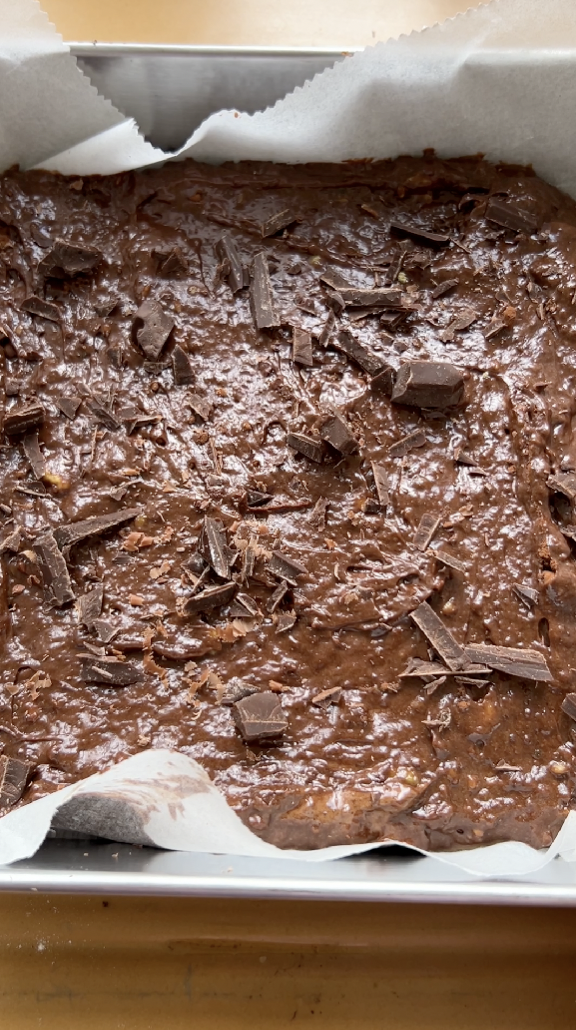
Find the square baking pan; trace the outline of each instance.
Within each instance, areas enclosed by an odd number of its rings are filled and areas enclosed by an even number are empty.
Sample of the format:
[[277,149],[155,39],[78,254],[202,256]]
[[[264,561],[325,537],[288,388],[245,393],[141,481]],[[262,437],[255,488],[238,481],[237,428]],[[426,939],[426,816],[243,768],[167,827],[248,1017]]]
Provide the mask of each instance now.
[[[521,905],[576,905],[576,865],[556,859],[539,873],[518,880],[481,881],[435,859],[422,857],[402,847],[385,848],[354,858],[316,864],[165,851],[122,844],[51,837],[33,858],[0,868],[0,890],[307,899],[514,904]],[[73,43],[70,49],[97,89],[127,115],[135,118],[146,139],[165,150],[176,150],[210,114],[227,107],[252,113],[270,105],[305,81],[346,56],[341,51],[317,49],[231,48]]]

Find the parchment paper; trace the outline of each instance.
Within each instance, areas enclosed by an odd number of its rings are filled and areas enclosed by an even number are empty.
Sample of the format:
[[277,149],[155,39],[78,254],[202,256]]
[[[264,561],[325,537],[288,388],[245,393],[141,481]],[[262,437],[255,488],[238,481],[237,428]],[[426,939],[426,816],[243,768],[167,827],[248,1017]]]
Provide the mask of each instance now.
[[[442,157],[482,152],[491,159],[533,164],[539,174],[576,197],[576,22],[572,0],[500,0],[434,27],[377,45],[336,65],[264,112],[253,115],[220,112],[207,119],[177,155],[215,162],[250,158],[292,162],[394,156],[433,146]],[[311,852],[282,851],[257,839],[241,822],[198,764],[180,753],[150,749],[109,770],[10,813],[0,820],[0,864],[6,864],[34,854],[52,824],[124,841],[173,849],[316,861],[360,853],[378,845],[330,848]],[[140,137],[136,125],[99,96],[78,68],[35,0],[0,0],[0,169],[18,162],[24,167],[40,166],[69,174],[110,173],[165,160],[167,156]],[[477,876],[500,878],[535,874],[557,856],[576,862],[576,816],[572,812],[550,850],[540,853],[516,842],[433,856]]]

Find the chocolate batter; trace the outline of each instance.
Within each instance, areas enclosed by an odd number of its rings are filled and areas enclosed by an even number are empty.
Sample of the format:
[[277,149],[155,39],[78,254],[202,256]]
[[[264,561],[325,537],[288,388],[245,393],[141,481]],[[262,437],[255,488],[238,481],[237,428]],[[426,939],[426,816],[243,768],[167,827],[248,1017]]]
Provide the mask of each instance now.
[[146,748],[173,747],[199,760],[250,828],[279,846],[306,847],[391,838],[437,849],[509,839],[547,845],[574,803],[576,690],[576,441],[572,427],[576,412],[576,204],[523,168],[495,167],[477,159],[442,161],[427,153],[423,158],[336,166],[226,165],[215,169],[188,162],[107,178],[10,171],[0,179],[0,314],[3,378],[0,504],[2,567],[0,615],[0,796],[3,806],[28,802]]

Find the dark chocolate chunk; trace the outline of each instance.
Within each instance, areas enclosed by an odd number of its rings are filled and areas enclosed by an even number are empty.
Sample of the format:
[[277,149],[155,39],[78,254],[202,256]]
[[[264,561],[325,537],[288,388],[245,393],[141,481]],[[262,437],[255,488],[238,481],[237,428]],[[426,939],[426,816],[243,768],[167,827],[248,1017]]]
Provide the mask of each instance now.
[[289,557],[278,551],[273,551],[271,556],[266,566],[266,571],[278,578],[287,581],[293,585],[296,585],[298,579],[307,573],[307,569],[297,561]]
[[540,595],[537,589],[521,584],[513,584],[513,591],[517,596],[528,608],[532,608],[538,604]]
[[426,443],[426,438],[422,430],[416,430],[399,439],[389,447],[388,454],[392,457],[403,457],[412,450],[423,447]]
[[30,235],[35,243],[41,248],[46,249],[52,245],[52,240],[50,235],[43,226],[36,222],[32,222],[29,227],[30,231]]
[[293,328],[292,349],[292,359],[295,363],[309,367],[313,366],[312,339],[311,334],[304,330],[295,327]]
[[447,279],[440,283],[432,290],[430,295],[432,299],[437,299],[445,294],[458,285],[458,279]]
[[3,428],[6,435],[14,435],[22,433],[27,433],[38,428],[44,423],[45,415],[44,407],[38,402],[30,402],[32,403],[14,407],[4,414]]
[[260,615],[260,610],[257,604],[248,594],[242,593],[237,593],[230,609],[230,617],[251,618]]
[[120,627],[115,627],[110,621],[104,618],[95,618],[93,622],[92,627],[103,644],[108,644],[117,636],[120,631]]
[[544,658],[539,652],[528,649],[521,649],[484,644],[472,644],[465,647],[466,655],[469,661],[486,665],[491,669],[521,678],[539,681],[551,681],[553,677]]
[[568,715],[571,719],[576,721],[576,693],[567,693],[563,700],[561,707],[563,712]]
[[424,513],[421,518],[414,537],[414,544],[417,549],[423,552],[426,551],[440,524],[442,516],[429,513]]
[[23,530],[21,526],[17,526],[13,531],[6,536],[0,545],[0,555],[8,551],[9,552],[15,554],[19,552],[21,548],[23,539]]
[[137,342],[147,357],[153,361],[157,360],[174,326],[174,320],[164,312],[160,304],[152,300],[146,300],[137,311],[133,323],[133,331]]
[[407,307],[402,310],[385,310],[380,314],[380,318],[379,320],[382,327],[387,330],[394,331],[399,327],[406,318],[410,309]]
[[34,549],[38,555],[40,566],[43,576],[47,598],[57,606],[61,607],[75,600],[75,595],[65,560],[52,530],[47,530],[34,541]]
[[235,582],[231,581],[220,585],[208,587],[189,597],[185,603],[183,609],[186,614],[190,614],[208,610],[228,604],[234,597],[238,588]]
[[276,615],[276,636],[287,632],[293,628],[296,623],[297,619],[296,613],[293,611],[286,611],[280,612]]
[[14,487],[14,492],[35,497],[45,496],[47,492],[44,483],[40,481],[36,482],[31,482],[27,484],[19,484]]
[[22,445],[24,453],[29,462],[35,477],[40,481],[45,474],[46,470],[44,458],[39,445],[38,433],[34,431],[25,434],[22,440]]
[[536,215],[531,212],[524,210],[514,202],[495,196],[490,198],[487,204],[485,214],[486,219],[513,231],[519,231],[531,235],[539,230],[540,222]]
[[384,367],[375,375],[371,377],[370,382],[371,388],[379,390],[387,396],[391,397],[394,385],[395,377],[395,371],[390,365],[384,365]]
[[275,612],[279,605],[288,593],[290,588],[286,580],[282,580],[269,599],[266,605],[266,611],[271,614]]
[[248,742],[281,736],[287,728],[287,723],[278,694],[271,691],[262,691],[248,695],[233,703],[232,708],[236,724],[244,740]]
[[248,490],[246,496],[247,503],[248,507],[253,508],[268,504],[273,499],[273,495],[257,490]]
[[548,487],[555,492],[563,494],[572,504],[576,504],[576,473],[562,473],[548,477],[547,482]]
[[265,252],[260,252],[255,255],[252,264],[250,291],[250,300],[253,318],[257,329],[273,328],[280,325],[280,321],[275,310],[270,279],[267,256]]
[[377,496],[381,507],[385,509],[389,502],[389,483],[388,474],[384,466],[372,461],[371,466],[373,474]]
[[457,331],[461,331],[468,328],[474,322],[479,318],[478,314],[473,308],[465,308],[456,315],[456,316],[444,330],[439,335],[442,342],[453,342]]
[[223,273],[227,280],[233,294],[244,288],[247,284],[247,277],[236,245],[232,238],[228,233],[224,233],[221,238],[217,242],[215,247],[216,255],[222,264]]
[[5,378],[4,386],[6,397],[18,396],[25,391],[25,381],[6,377]]
[[445,408],[460,404],[464,395],[464,382],[462,374],[455,366],[446,362],[420,361],[411,361],[402,365],[397,375],[392,395],[392,402],[423,408]]
[[224,579],[229,579],[230,573],[230,564],[233,553],[227,545],[225,533],[221,522],[213,518],[205,517],[198,543],[198,551],[205,560],[212,568],[217,575]]
[[325,324],[318,338],[319,344],[324,347],[327,347],[331,339],[336,323],[336,318],[333,310],[330,310]]
[[342,687],[336,686],[321,691],[310,700],[312,704],[318,707],[326,708],[330,705],[337,704],[340,699],[342,691]]
[[128,435],[132,435],[137,429],[156,424],[161,421],[161,416],[154,414],[150,414],[150,415],[139,412],[134,415],[134,416],[124,419]]
[[[212,652],[216,652],[221,649],[221,644],[213,638],[185,638],[180,634],[177,641],[171,642],[162,640],[154,641],[152,648],[154,654],[171,661],[189,661]],[[118,649],[123,646],[120,640],[116,639],[113,646]],[[141,641],[139,649],[143,651],[144,645]]]
[[119,429],[121,424],[113,415],[106,404],[101,400],[95,397],[90,397],[85,400],[85,406],[91,413],[96,418],[97,422],[101,424],[111,431],[115,431]]
[[177,386],[187,385],[194,382],[195,376],[188,356],[180,346],[176,345],[172,353],[172,362],[174,381]]
[[21,310],[25,311],[31,314],[39,316],[54,322],[59,323],[61,319],[61,312],[59,306],[53,303],[36,296],[30,296],[25,299],[21,305]]
[[187,265],[179,247],[174,247],[168,251],[164,251],[156,249],[152,250],[152,256],[156,267],[156,271],[158,275],[164,278],[168,278],[181,276],[185,274],[187,270]]
[[340,453],[347,456],[357,453],[359,448],[358,442],[350,431],[342,418],[337,415],[331,415],[322,420],[318,428],[319,434],[322,438]]
[[302,433],[289,432],[287,435],[287,445],[317,463],[322,463],[324,456],[324,448],[321,441]]
[[13,758],[3,754],[0,758],[0,810],[14,805],[22,796],[32,772],[33,766],[29,763],[17,758]]
[[290,209],[283,209],[270,216],[261,226],[261,234],[262,238],[267,238],[277,233],[291,225],[297,220]]
[[82,657],[81,677],[84,682],[101,686],[123,687],[141,682],[142,674],[139,668],[135,665],[118,658],[104,656],[100,657],[86,655]]
[[450,244],[450,236],[442,233],[432,232],[411,223],[407,223],[398,221],[390,221],[390,229],[392,234],[402,238],[411,238],[425,245],[436,247],[442,247]]
[[383,369],[386,363],[383,359],[358,342],[352,334],[347,330],[341,330],[338,334],[333,344],[336,348],[344,353],[353,360],[365,371],[370,375],[374,376]]
[[103,256],[101,252],[95,248],[88,248],[62,240],[56,240],[54,247],[40,262],[38,266],[38,271],[45,276],[57,278],[63,278],[91,271],[101,263]]
[[400,289],[380,288],[372,288],[342,287],[337,291],[345,306],[378,308],[382,307],[389,308],[404,308],[404,294]]
[[212,408],[210,402],[196,394],[192,394],[187,397],[187,402],[192,410],[202,421],[206,421],[210,416]]
[[304,510],[313,506],[313,501],[309,498],[304,498],[291,501],[288,500],[284,501],[280,500],[267,503],[255,508],[251,508],[252,513],[257,516],[266,516],[270,514],[284,514],[289,512],[300,511]]
[[231,706],[242,699],[259,692],[259,688],[237,677],[232,677],[225,685],[223,694],[220,700],[220,705]]
[[104,590],[103,584],[100,582],[94,585],[91,589],[77,599],[76,605],[79,621],[89,629],[91,629],[96,619],[101,615],[103,602]]
[[466,566],[458,559],[445,550],[437,548],[431,548],[432,552],[439,562],[453,569],[462,573],[466,572]]
[[450,632],[428,603],[424,600],[410,615],[413,620],[448,667],[453,671],[461,671],[472,661],[482,662],[482,658],[478,659],[473,657],[459,645]]
[[58,527],[54,530],[54,537],[58,547],[62,549],[72,546],[85,539],[105,532],[111,529],[118,527],[131,520],[142,513],[142,508],[135,507],[133,508],[126,508],[106,515],[94,516]]
[[72,395],[70,396],[62,396],[53,398],[55,403],[59,409],[68,419],[73,420],[82,401],[81,397]]

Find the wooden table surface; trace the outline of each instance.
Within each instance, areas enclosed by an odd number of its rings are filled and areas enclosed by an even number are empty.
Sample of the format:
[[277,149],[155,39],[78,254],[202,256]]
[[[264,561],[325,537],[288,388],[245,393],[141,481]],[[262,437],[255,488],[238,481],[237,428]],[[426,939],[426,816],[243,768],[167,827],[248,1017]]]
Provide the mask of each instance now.
[[[572,910],[386,905],[69,897],[30,895],[0,895],[0,1028],[8,1030],[118,1030],[275,1028],[304,1025],[340,1030],[565,1030],[576,1025],[576,913]],[[463,0],[289,0],[163,0],[47,0],[45,8],[65,39],[136,42],[334,46],[361,46],[456,14]]]

